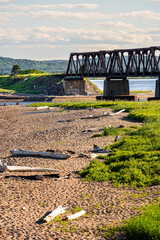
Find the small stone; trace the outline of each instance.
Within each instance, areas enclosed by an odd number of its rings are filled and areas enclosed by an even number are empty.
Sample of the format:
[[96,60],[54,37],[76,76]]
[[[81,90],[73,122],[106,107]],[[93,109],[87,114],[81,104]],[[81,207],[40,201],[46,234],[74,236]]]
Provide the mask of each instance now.
[[27,208],[24,206],[23,205],[22,210],[25,210]]

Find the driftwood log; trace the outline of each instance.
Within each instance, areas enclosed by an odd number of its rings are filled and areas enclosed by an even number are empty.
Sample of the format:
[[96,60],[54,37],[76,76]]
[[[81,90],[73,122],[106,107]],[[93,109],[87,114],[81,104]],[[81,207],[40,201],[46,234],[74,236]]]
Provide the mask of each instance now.
[[110,151],[105,149],[103,149],[100,147],[96,145],[94,145],[93,148],[93,152],[96,153],[110,153]]
[[45,223],[46,221],[47,223],[51,221],[53,219],[60,214],[67,212],[65,211],[66,207],[62,207],[60,204],[55,210],[48,215],[43,219]]
[[16,151],[14,148],[11,152],[12,155],[15,156],[34,156],[47,157],[57,159],[67,159],[71,156],[70,155],[61,153],[47,152],[43,152],[29,151],[21,150],[23,149]]
[[67,216],[67,219],[70,220],[75,219],[85,214],[85,211],[83,210],[81,211],[69,216]]
[[7,165],[4,163],[0,161],[0,172],[8,171],[21,172],[25,172],[40,171],[38,172],[42,171],[40,172],[45,171],[59,171],[58,169],[42,168],[38,167],[34,167],[18,166],[11,166]]
[[107,115],[112,116],[117,115],[125,111],[125,109],[123,109],[115,113],[110,113]]
[[41,107],[37,107],[36,110],[49,109],[49,107],[48,106],[45,106]]
[[125,109],[123,109],[115,113],[110,113],[106,112],[101,115],[91,115],[87,117],[83,117],[80,119],[94,119],[98,118],[98,119],[102,117],[111,116],[117,115],[125,111]]
[[45,168],[33,167],[19,166],[6,166],[6,170],[11,171],[12,171],[16,172],[14,171],[19,172],[27,172],[25,171],[29,172],[36,171],[40,172],[45,171],[60,171],[56,169]]

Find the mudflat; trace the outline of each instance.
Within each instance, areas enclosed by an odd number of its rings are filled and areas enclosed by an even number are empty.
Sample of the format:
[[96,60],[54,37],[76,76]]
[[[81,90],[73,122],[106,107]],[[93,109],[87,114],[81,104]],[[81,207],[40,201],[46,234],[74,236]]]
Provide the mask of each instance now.
[[[8,172],[0,173],[0,239],[7,240],[25,240],[76,239],[107,239],[104,235],[103,228],[107,225],[112,226],[121,225],[122,221],[134,216],[140,212],[139,208],[146,205],[151,202],[159,196],[160,186],[154,186],[145,188],[138,190],[129,188],[117,188],[113,186],[111,182],[88,182],[81,179],[78,173],[81,169],[85,168],[93,160],[85,156],[91,154],[94,144],[103,147],[114,142],[114,137],[107,136],[105,137],[91,138],[92,135],[101,132],[99,130],[109,125],[117,127],[121,125],[128,127],[131,125],[141,125],[141,123],[131,120],[126,116],[129,114],[124,112],[115,116],[109,116],[93,119],[83,119],[93,114],[101,115],[105,112],[114,112],[110,109],[97,109],[93,111],[89,109],[83,110],[63,110],[56,108],[49,110],[37,110],[34,108],[23,106],[4,106],[0,108],[0,160],[5,162],[7,165],[51,168],[58,169],[61,177],[71,174],[69,179],[41,178],[37,180],[28,179],[22,177],[26,176],[50,174],[50,172],[41,173],[37,172],[27,173]],[[48,150],[70,154],[71,158],[64,160],[58,160],[50,158],[34,157],[15,157],[11,155],[10,150],[19,148],[24,150],[39,151],[44,152]],[[67,207],[67,213],[61,215],[57,218],[49,223],[43,223],[42,219],[47,213],[52,211],[60,205]],[[75,220],[65,221],[63,220],[66,216],[81,210],[85,210],[86,214]],[[124,239],[123,234],[117,234],[116,239]]]

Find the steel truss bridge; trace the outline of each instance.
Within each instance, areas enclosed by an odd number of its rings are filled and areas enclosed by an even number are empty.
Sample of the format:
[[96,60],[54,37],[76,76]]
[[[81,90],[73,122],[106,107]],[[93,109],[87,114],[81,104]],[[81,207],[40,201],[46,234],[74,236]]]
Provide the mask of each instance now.
[[160,46],[155,46],[153,47],[146,48],[128,49],[124,49],[108,51],[82,52],[84,53],[71,53],[66,74],[68,76],[100,77],[113,78],[136,77],[141,77],[149,76],[154,77],[159,76],[160,72]]

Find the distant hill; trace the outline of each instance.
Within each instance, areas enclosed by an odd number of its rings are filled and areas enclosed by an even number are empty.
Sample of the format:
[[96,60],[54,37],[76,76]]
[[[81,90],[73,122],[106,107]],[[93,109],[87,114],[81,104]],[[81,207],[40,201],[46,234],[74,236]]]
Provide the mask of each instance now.
[[65,73],[67,69],[68,61],[69,60],[53,60],[39,61],[24,59],[17,59],[2,57],[0,57],[0,75],[6,75],[11,74],[12,67],[15,65],[19,65],[19,67],[23,70],[31,69],[35,69],[49,73]]

